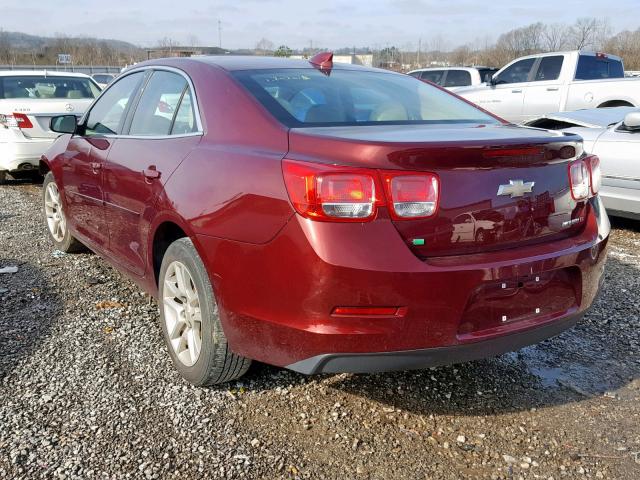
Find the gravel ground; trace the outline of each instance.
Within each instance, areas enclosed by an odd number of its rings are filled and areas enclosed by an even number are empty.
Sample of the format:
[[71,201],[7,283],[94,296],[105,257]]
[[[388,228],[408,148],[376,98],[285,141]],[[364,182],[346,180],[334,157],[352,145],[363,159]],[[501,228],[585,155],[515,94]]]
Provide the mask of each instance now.
[[17,273],[0,274],[0,478],[325,478],[329,479],[570,478],[640,479],[640,223],[616,221],[612,235],[606,286],[599,302],[581,325],[552,340],[495,359],[417,372],[371,375],[305,376],[258,364],[240,382],[207,389],[193,388],[176,375],[162,342],[155,303],[94,254],[60,255],[48,243],[40,214],[40,186],[15,183],[0,187],[0,267],[18,266]]

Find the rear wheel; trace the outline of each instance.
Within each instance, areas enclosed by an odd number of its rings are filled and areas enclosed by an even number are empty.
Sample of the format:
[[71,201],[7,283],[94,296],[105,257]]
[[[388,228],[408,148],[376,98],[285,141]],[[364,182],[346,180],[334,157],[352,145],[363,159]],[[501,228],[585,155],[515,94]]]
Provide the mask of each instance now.
[[50,237],[56,248],[58,250],[68,253],[82,250],[83,246],[76,238],[72,236],[68,228],[66,215],[65,214],[57,185],[51,172],[49,172],[45,177],[43,185],[43,207],[45,216],[45,220]]
[[187,238],[182,238],[171,244],[164,255],[159,276],[159,296],[160,316],[164,337],[171,357],[179,373],[190,382],[196,385],[208,385],[222,383],[239,378],[248,370],[252,360],[237,355],[230,350],[222,328],[218,307],[206,269],[192,242]]

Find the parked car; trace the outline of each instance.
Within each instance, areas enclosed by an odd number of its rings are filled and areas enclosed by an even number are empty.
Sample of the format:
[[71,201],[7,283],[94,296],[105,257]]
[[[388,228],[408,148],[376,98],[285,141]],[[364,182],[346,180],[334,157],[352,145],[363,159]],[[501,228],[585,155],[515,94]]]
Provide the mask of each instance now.
[[582,110],[574,112],[562,112],[545,115],[527,122],[526,125],[541,128],[577,133],[584,139],[585,151],[598,155],[601,160],[602,184],[600,195],[609,214],[634,219],[640,219],[640,109],[629,107],[620,107],[616,108]]
[[116,74],[106,73],[96,73],[91,75],[91,76],[102,89],[103,89],[116,78]]
[[409,75],[425,80],[455,91],[460,87],[469,86],[477,86],[489,81],[494,73],[499,70],[496,68],[477,66],[478,67],[453,67],[427,68],[419,69],[408,72]]
[[572,111],[580,109],[625,106],[640,106],[640,78],[624,78],[624,68],[622,60],[618,57],[602,53],[574,51],[573,52],[548,53],[528,56],[516,59],[495,74],[488,85],[458,89],[456,93],[497,115],[516,123],[551,112],[560,111]]
[[40,158],[58,135],[50,130],[49,123],[52,116],[63,114],[82,115],[85,110],[100,93],[99,87],[89,76],[77,73],[36,71],[0,71],[0,183],[4,182],[7,174],[15,175],[37,173]]
[[[74,116],[54,117],[51,128],[63,134],[42,159],[44,216],[55,249],[69,252],[83,244],[98,253],[157,298],[164,337],[176,368],[188,381],[201,385],[231,380],[245,373],[252,359],[306,373],[386,371],[453,363],[500,354],[541,340],[572,326],[593,303],[602,280],[609,225],[598,195],[598,158],[584,155],[580,137],[508,125],[450,93],[406,75],[354,65],[332,64],[332,54],[322,53],[308,61],[280,58],[227,56],[162,59],[143,62],[114,80],[77,125]],[[455,242],[453,220],[464,212],[516,226],[506,234]],[[160,103],[169,103],[175,115],[168,117],[161,112]]]

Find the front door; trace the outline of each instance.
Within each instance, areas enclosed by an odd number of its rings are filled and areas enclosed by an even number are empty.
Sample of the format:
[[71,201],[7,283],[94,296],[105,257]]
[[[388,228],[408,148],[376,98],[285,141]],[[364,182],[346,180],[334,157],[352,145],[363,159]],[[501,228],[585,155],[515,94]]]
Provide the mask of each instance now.
[[524,90],[528,84],[530,74],[536,60],[535,58],[527,58],[516,62],[508,66],[494,76],[493,84],[487,87],[469,93],[459,92],[463,96],[487,110],[513,123],[519,123],[523,118]]
[[107,248],[109,238],[109,227],[104,209],[104,165],[108,154],[123,126],[129,98],[133,96],[142,79],[142,72],[124,77],[110,87],[94,104],[79,129],[79,133],[70,139],[62,169],[68,215],[74,228],[84,240],[100,248]]

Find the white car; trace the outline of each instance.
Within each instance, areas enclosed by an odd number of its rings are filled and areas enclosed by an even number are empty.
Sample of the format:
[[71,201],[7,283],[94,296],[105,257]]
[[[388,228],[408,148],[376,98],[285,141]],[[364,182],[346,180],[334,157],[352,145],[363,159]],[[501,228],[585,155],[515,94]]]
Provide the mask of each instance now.
[[593,109],[549,114],[527,121],[525,125],[544,129],[565,131],[578,134],[583,137],[585,151],[598,155],[601,161],[602,183],[600,194],[608,214],[640,220],[640,108],[620,107],[619,108]]
[[429,81],[445,88],[455,91],[460,87],[481,85],[490,80],[492,75],[496,73],[499,69],[488,67],[478,66],[476,67],[455,67],[427,68],[419,69],[408,72],[408,74],[420,79]]
[[623,62],[619,57],[602,53],[572,51],[540,54],[518,58],[498,71],[486,85],[456,89],[457,94],[493,113],[511,122],[518,123],[550,112],[565,111],[574,111],[579,109],[627,106],[640,106],[640,78],[625,78]]
[[85,74],[65,72],[30,71],[0,71],[0,183],[4,181],[8,173],[15,176],[22,174],[37,172],[41,156],[59,134],[52,132],[49,125],[51,117],[59,115],[70,114],[81,116],[101,91],[95,81]]
[[96,73],[91,75],[91,76],[102,89],[103,89],[116,78],[116,75],[111,73]]

